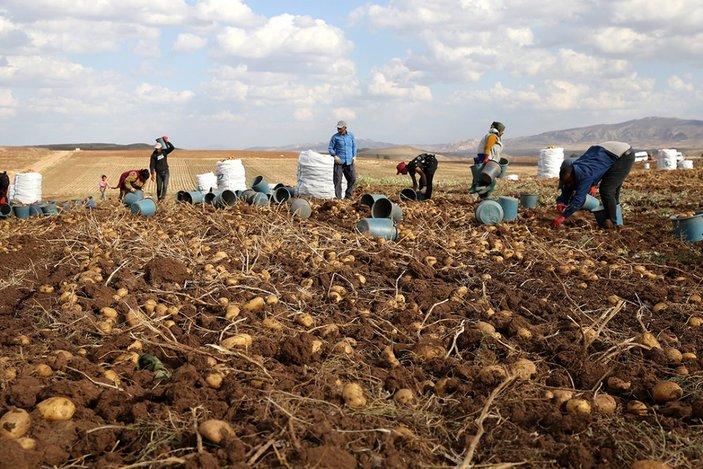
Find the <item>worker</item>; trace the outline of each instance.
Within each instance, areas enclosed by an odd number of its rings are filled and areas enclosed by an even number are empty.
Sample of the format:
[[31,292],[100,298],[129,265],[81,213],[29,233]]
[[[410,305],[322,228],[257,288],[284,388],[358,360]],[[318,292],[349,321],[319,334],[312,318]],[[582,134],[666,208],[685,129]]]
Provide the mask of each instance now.
[[4,204],[8,203],[8,193],[10,184],[10,180],[8,174],[7,176],[7,171],[3,171],[0,175],[0,204]]
[[605,228],[619,226],[617,218],[617,207],[619,200],[621,187],[632,167],[635,159],[632,147],[627,143],[615,141],[609,141],[592,146],[580,157],[570,165],[567,165],[560,170],[560,178],[561,194],[557,199],[557,210],[560,214],[552,224],[554,228],[558,228],[565,220],[582,207],[589,192],[595,186],[600,184],[600,196],[605,216]]
[[419,192],[424,195],[426,199],[431,199],[433,188],[433,177],[438,166],[438,162],[434,154],[424,153],[416,157],[408,163],[401,162],[396,166],[397,174],[410,175],[413,185],[413,190],[418,190],[418,183],[416,179],[416,174],[419,175]]
[[122,200],[127,193],[132,193],[143,188],[144,184],[149,180],[150,174],[148,169],[135,170],[124,171],[120,176],[118,184],[112,189],[120,189],[119,199]]
[[176,148],[169,140],[167,136],[162,136],[160,141],[155,144],[154,149],[150,157],[150,164],[151,180],[156,182],[157,192],[157,199],[160,201],[166,197],[169,181],[169,174],[168,155]]
[[[501,138],[506,128],[504,124],[495,120],[491,125],[487,134],[483,137],[479,143],[477,151],[477,155],[474,159],[474,166],[479,165],[485,165],[489,160],[500,162],[503,146]],[[497,177],[487,186],[481,185],[479,173],[474,173],[470,193],[477,193],[481,199],[487,199],[494,190],[497,181]]]

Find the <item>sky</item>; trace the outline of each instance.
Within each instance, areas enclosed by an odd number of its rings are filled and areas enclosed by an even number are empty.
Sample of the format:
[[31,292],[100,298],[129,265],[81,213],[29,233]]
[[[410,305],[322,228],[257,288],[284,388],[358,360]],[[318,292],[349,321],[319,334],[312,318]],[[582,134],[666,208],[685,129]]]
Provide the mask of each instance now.
[[651,116],[699,119],[703,108],[703,2],[696,0],[394,0],[386,1],[270,0],[3,0],[0,4],[0,146],[60,143],[148,143],[165,134],[181,149],[242,149],[328,141],[340,119],[357,138],[400,144],[440,144],[480,138],[494,120],[506,124],[506,138],[597,124],[615,123]]

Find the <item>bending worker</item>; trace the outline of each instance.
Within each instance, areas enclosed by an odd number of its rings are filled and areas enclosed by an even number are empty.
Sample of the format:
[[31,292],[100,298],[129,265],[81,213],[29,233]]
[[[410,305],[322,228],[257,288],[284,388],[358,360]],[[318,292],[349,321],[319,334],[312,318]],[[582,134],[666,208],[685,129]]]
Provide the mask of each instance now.
[[[494,121],[491,126],[487,134],[483,137],[478,146],[477,155],[474,159],[474,166],[479,165],[483,165],[490,160],[500,162],[503,146],[501,138],[505,130],[505,125],[500,122]],[[497,178],[494,178],[493,182],[487,186],[480,185],[480,178],[478,172],[474,174],[472,169],[473,179],[470,193],[478,193],[481,199],[487,199],[495,188]]]
[[413,190],[418,190],[418,185],[415,174],[418,174],[420,179],[419,184],[419,192],[424,195],[426,199],[430,199],[432,195],[433,181],[433,177],[438,166],[438,162],[434,154],[424,153],[416,157],[408,163],[401,162],[396,166],[397,174],[410,175],[413,185]]
[[600,195],[606,219],[605,228],[611,228],[617,225],[617,209],[622,184],[632,168],[635,159],[633,150],[629,144],[616,141],[609,141],[592,146],[580,157],[570,165],[563,167],[560,171],[560,178],[561,194],[557,199],[557,209],[561,214],[553,223],[553,227],[558,228],[564,220],[582,207],[586,199],[586,195],[600,182]]
[[117,186],[113,187],[113,189],[120,189],[119,199],[122,200],[127,193],[132,193],[137,190],[141,190],[149,178],[150,173],[148,169],[142,169],[140,170],[130,170],[123,172],[120,176]]

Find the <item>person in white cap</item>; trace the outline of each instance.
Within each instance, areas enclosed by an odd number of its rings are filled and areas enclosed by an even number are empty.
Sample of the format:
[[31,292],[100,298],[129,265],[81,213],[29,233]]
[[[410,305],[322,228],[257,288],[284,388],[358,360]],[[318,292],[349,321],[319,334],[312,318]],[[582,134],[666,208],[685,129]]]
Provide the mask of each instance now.
[[352,199],[353,189],[356,179],[356,172],[354,162],[357,152],[355,139],[353,134],[347,131],[347,123],[341,119],[337,124],[337,132],[331,137],[328,150],[330,155],[334,158],[334,165],[333,180],[335,188],[335,194],[338,199],[342,199],[342,176],[347,180],[347,187],[344,196],[345,199]]
[[175,148],[171,142],[169,141],[167,136],[164,136],[157,140],[163,141],[164,145],[159,142],[155,143],[154,150],[150,158],[150,167],[151,179],[152,181],[156,180],[157,192],[157,197],[159,201],[163,200],[165,198],[168,186],[169,178],[169,169],[167,159],[168,154],[172,152]]

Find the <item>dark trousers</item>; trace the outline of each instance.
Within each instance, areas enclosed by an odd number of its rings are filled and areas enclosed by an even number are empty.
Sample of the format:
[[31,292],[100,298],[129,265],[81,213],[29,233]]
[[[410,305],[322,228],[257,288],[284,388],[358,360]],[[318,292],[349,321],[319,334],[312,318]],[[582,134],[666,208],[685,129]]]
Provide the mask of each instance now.
[[345,199],[352,199],[353,188],[356,181],[356,172],[354,164],[349,165],[345,164],[334,164],[333,180],[336,198],[341,199],[342,197],[342,176],[347,180],[347,187],[344,196]]
[[158,200],[163,200],[165,197],[167,192],[169,180],[169,172],[167,169],[166,171],[156,172],[156,176],[157,196]]
[[607,219],[611,220],[614,225],[617,224],[616,211],[616,207],[619,203],[620,190],[624,181],[630,172],[635,160],[634,152],[629,152],[619,158],[604,175],[601,180],[599,190],[602,203],[605,213]]
[[[427,168],[423,171],[425,175],[426,183],[426,187],[425,198],[430,199],[432,195],[433,185],[433,178],[438,166],[437,160],[435,160],[429,164]],[[421,178],[419,184],[419,189],[422,190],[424,186]]]

